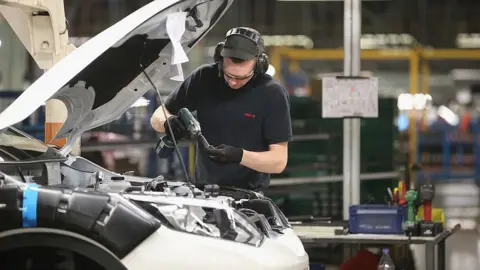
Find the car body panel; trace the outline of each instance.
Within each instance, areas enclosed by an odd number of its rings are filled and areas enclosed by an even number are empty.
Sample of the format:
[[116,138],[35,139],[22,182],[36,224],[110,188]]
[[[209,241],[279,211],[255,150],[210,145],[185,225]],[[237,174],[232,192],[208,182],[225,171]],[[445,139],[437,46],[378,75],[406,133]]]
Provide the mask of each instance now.
[[[60,171],[48,171],[48,178],[63,179],[63,184],[52,187],[57,192],[42,191],[43,197],[52,194],[53,198],[42,197],[37,208],[42,209],[61,209],[55,203],[58,197],[58,190],[62,190],[66,197],[73,196],[63,214],[49,216],[55,219],[49,224],[55,224],[55,228],[61,228],[63,223],[72,226],[72,220],[63,217],[88,216],[89,209],[99,208],[95,203],[97,196],[110,196],[114,209],[109,213],[119,213],[115,209],[121,204],[128,204],[130,211],[122,215],[122,223],[130,224],[137,219],[137,210],[147,220],[158,219],[163,225],[129,251],[118,259],[130,270],[143,270],[156,269],[160,266],[175,269],[208,269],[219,266],[235,269],[271,269],[300,270],[308,269],[309,259],[301,242],[282,213],[271,200],[256,192],[234,188],[220,188],[215,196],[198,187],[193,187],[194,197],[187,183],[181,182],[163,181],[162,177],[152,178],[124,175],[108,171],[103,168],[80,157],[69,155],[66,161],[59,160]],[[205,209],[214,209],[229,212],[254,213],[249,216],[245,215],[233,216],[236,221],[240,218],[247,224],[252,225],[251,230],[263,236],[259,242],[245,243],[236,238],[232,240],[213,235],[206,235],[179,225],[187,224],[180,219],[176,221],[161,209],[178,208],[178,212],[195,214],[195,220],[205,220],[206,216],[196,215]],[[14,184],[21,190],[26,188],[26,184],[0,172],[9,183]],[[162,214],[162,219],[152,213],[152,208]],[[257,224],[258,218],[263,219],[267,223]],[[189,260],[183,260],[183,253],[188,254]],[[267,209],[260,209],[267,204],[271,206]],[[97,175],[103,175],[98,183]],[[86,203],[89,207],[77,207]],[[104,235],[110,235],[111,231],[106,231]],[[108,228],[115,228],[119,229],[112,224]],[[0,171],[5,164],[0,163]],[[5,215],[0,208],[0,216]],[[78,192],[83,195],[75,197]],[[261,204],[255,207],[254,202]],[[195,224],[190,222],[190,228]]]
[[[296,241],[288,235],[283,235],[284,240],[274,239],[266,239],[260,249],[246,244],[242,244],[195,235],[174,231],[164,226],[154,233],[122,260],[129,270],[157,270],[160,265],[167,269],[187,270],[192,269],[205,270],[215,268],[219,269],[240,270],[248,269],[255,270],[306,270],[309,266],[309,261],[307,253],[303,250],[301,254],[295,252],[293,247],[288,245]],[[279,245],[282,240],[285,244]],[[182,253],[177,251],[182,249]]]

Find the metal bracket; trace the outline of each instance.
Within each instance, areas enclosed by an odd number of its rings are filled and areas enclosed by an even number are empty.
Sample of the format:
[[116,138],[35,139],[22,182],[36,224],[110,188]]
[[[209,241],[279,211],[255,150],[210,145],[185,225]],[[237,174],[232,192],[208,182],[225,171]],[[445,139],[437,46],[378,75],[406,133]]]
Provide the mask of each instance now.
[[0,12],[9,24],[41,69],[47,70],[76,48],[69,43],[67,24],[65,16],[64,5],[63,0],[0,0]]

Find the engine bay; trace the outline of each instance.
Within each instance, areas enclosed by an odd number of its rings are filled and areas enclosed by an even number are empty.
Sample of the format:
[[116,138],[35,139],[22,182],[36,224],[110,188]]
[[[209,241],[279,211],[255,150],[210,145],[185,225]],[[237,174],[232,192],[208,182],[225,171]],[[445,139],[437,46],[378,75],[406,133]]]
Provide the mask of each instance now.
[[161,179],[154,179],[143,185],[131,187],[122,192],[123,196],[138,204],[144,209],[174,229],[196,234],[251,244],[257,246],[261,243],[263,237],[274,237],[290,226],[287,219],[272,201],[257,192],[228,187],[220,187],[216,185],[205,185],[201,187],[195,187],[192,192],[187,183],[165,181]]
[[[23,202],[21,198],[30,185],[40,185],[44,201],[39,201],[38,209],[51,209],[45,220],[47,224],[65,218],[62,222],[54,225],[75,223],[77,213],[73,210],[79,202],[87,204],[105,203],[105,196],[120,204],[127,201],[132,212],[132,220],[137,220],[135,211],[146,212],[162,224],[174,230],[202,236],[217,238],[258,246],[260,245],[265,237],[275,238],[283,233],[290,225],[287,219],[273,201],[258,192],[238,188],[213,185],[200,185],[177,181],[167,181],[161,176],[154,178],[136,176],[129,172],[125,173],[112,172],[82,157],[72,155],[48,158],[44,156],[31,160],[22,152],[16,154],[16,159],[0,161],[0,174],[5,180],[0,185],[1,192],[21,194],[6,198],[4,203],[17,211],[0,213],[5,219],[13,215],[14,224],[0,229],[5,230],[23,227],[21,223]],[[88,213],[90,222],[98,222],[99,216]],[[93,228],[76,228],[87,234]],[[22,133],[18,133],[17,137],[21,137]],[[103,208],[106,206],[90,206]],[[56,153],[50,147],[51,152]]]
[[[151,215],[163,225],[175,230],[196,235],[233,241],[259,247],[266,237],[274,238],[283,234],[284,229],[291,228],[287,219],[273,201],[258,192],[231,187],[221,187],[217,185],[195,185],[184,182],[172,181],[167,181],[161,176],[152,179],[125,174],[110,172],[82,158],[70,156],[68,160],[53,170],[42,170],[46,178],[56,178],[59,184],[45,186],[45,196],[54,196],[55,199],[49,198],[48,201],[54,200],[63,196],[57,194],[59,192],[63,194],[83,194],[81,198],[86,198],[85,194],[98,195],[106,195],[124,199],[143,210]],[[55,221],[78,202],[70,197],[59,200],[55,205],[39,206],[44,208],[55,209],[52,217]],[[32,177],[32,170],[17,170],[15,175],[4,174],[20,186],[28,186]],[[12,185],[4,181],[0,187],[11,191]],[[6,202],[11,205],[19,204],[21,210],[22,202]],[[91,219],[98,219],[95,215]],[[54,189],[57,193],[51,193]],[[78,181],[68,181],[74,179]]]

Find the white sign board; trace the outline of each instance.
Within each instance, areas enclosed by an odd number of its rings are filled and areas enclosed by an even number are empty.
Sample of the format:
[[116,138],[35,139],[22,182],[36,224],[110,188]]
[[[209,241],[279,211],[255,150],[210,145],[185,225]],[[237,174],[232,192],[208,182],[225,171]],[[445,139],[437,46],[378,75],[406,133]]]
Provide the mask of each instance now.
[[358,78],[336,77],[325,77],[322,81],[322,118],[329,118],[359,117],[368,118],[374,118],[378,117],[378,78],[373,77],[369,78]]

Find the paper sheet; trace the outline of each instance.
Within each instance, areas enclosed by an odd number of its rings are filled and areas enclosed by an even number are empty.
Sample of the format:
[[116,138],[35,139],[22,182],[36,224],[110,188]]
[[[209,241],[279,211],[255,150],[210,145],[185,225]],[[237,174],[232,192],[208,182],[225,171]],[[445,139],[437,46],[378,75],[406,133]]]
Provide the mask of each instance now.
[[177,72],[176,76],[171,77],[172,80],[183,81],[184,77],[182,68],[181,64],[189,61],[188,57],[181,44],[181,39],[185,31],[185,25],[187,14],[186,12],[178,12],[168,15],[166,24],[167,32],[171,42],[173,49],[171,64],[176,66]]
[[378,118],[378,78],[374,77],[364,78],[348,78],[324,77],[322,80],[322,117],[325,118],[361,117],[366,118]]

